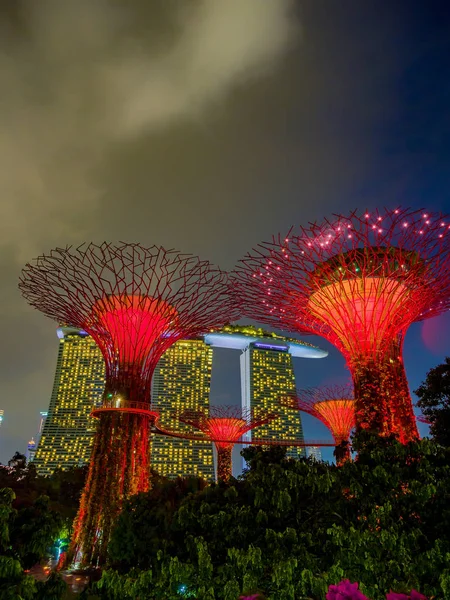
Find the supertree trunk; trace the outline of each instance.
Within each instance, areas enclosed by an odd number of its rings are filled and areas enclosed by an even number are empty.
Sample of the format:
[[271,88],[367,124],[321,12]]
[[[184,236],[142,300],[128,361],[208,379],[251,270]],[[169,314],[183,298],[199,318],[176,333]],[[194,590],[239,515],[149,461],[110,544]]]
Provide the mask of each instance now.
[[336,461],[336,466],[342,466],[346,462],[351,460],[350,445],[348,440],[336,440],[336,444],[334,454]]
[[389,351],[379,355],[376,359],[368,359],[360,358],[349,363],[355,390],[355,403],[357,430],[366,429],[371,430],[382,435],[394,434],[403,444],[418,438],[418,432],[412,406],[405,370],[401,356],[398,352],[398,347],[396,343]]
[[218,481],[220,480],[227,481],[231,478],[232,474],[232,445],[229,446],[221,447],[217,447],[217,477]]
[[106,561],[108,544],[113,526],[125,499],[139,492],[148,491],[150,486],[149,477],[149,439],[150,423],[146,415],[114,412],[101,414],[94,441],[87,481],[81,498],[79,510],[75,520],[73,537],[67,559],[67,565],[74,561],[82,566],[91,565],[103,565]]

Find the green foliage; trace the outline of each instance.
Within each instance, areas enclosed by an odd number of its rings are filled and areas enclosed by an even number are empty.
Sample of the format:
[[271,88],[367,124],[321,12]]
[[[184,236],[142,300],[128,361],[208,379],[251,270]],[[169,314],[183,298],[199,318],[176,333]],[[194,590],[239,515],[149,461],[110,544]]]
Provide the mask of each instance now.
[[161,478],[155,479],[151,492],[139,494],[126,504],[119,518],[118,525],[113,532],[109,547],[109,556],[112,564],[121,571],[128,570],[134,567],[145,569],[152,568],[152,559],[157,553],[170,554],[183,544],[184,532],[177,535],[178,531],[173,522],[173,518],[181,503],[188,495],[204,489],[207,485],[205,481],[199,478],[191,478],[179,478],[172,480]]
[[36,583],[31,577],[24,575],[20,562],[12,558],[0,555],[0,597],[4,600],[27,600],[35,598],[36,587]]
[[8,463],[8,467],[0,465],[0,488],[11,488],[16,496],[13,505],[15,509],[30,508],[40,496],[48,496],[51,510],[57,513],[63,518],[66,527],[69,531],[78,509],[79,501],[87,473],[87,467],[75,467],[64,471],[59,469],[50,477],[38,476],[33,463],[27,465],[24,456],[17,452]]
[[46,558],[50,547],[58,537],[68,536],[85,476],[85,469],[76,469],[65,472],[58,472],[51,478],[38,477],[33,466],[27,464],[24,456],[16,452],[6,467],[0,466],[0,598],[7,600],[26,600],[30,599],[55,600],[61,599],[67,587],[59,575],[52,574],[47,581],[37,582],[30,576],[25,575],[23,569],[27,569]]
[[33,464],[27,464],[24,456],[17,452],[8,463],[7,467],[0,465],[0,487],[10,488],[14,493],[13,507],[15,511],[11,517],[10,528],[12,539],[12,549],[25,568],[29,568],[47,555],[50,548],[56,549],[53,545],[57,539],[70,539],[73,521],[76,515],[80,497],[87,471],[86,467],[78,467],[64,471],[58,470],[50,477],[41,477],[37,475]]
[[12,503],[15,497],[14,492],[8,488],[0,489],[0,550],[5,552],[8,548],[10,543],[9,526],[9,521],[10,517],[13,512]]
[[42,496],[37,499],[33,505],[18,511],[10,526],[12,551],[20,560],[24,568],[28,569],[45,557],[49,548],[57,537],[63,526],[63,520],[61,516],[50,509],[50,502],[48,496]]
[[177,482],[160,483],[153,491],[130,500],[114,531],[110,562],[116,570],[106,571],[95,589],[100,598],[138,598],[178,600],[190,597],[219,600],[236,600],[239,596],[261,593],[269,600],[324,599],[328,586],[346,578],[360,582],[360,588],[372,600],[382,600],[390,589],[406,592],[414,588],[431,597],[450,599],[450,451],[427,439],[404,446],[391,439],[380,439],[363,432],[353,444],[359,451],[359,459],[340,468],[315,461],[286,459],[284,449],[272,448],[266,451],[254,447],[242,451],[251,467],[240,479],[203,488]]
[[22,567],[20,563],[9,551],[10,540],[9,521],[14,512],[12,505],[15,495],[12,490],[4,488],[0,490],[0,597],[3,600],[27,600],[30,598],[34,598],[35,584],[34,580],[24,575]]
[[450,448],[450,358],[446,357],[444,363],[439,365],[428,372],[425,380],[414,393],[419,397],[418,405],[429,422],[431,433],[436,442]]

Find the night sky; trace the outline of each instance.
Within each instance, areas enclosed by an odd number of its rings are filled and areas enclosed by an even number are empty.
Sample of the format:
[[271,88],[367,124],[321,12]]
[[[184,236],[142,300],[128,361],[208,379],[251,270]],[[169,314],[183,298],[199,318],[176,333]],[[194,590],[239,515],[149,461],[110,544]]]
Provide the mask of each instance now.
[[[408,206],[450,212],[450,8],[447,1],[383,0],[126,0],[0,0],[0,108],[1,380],[1,407],[6,412],[0,434],[0,461],[6,462],[16,449],[23,451],[38,426],[39,411],[48,409],[58,348],[54,323],[27,306],[16,288],[22,264],[57,245],[78,244],[86,240],[138,241],[145,245],[159,244],[198,254],[229,270],[251,246],[290,226],[357,208]],[[405,361],[411,388],[415,389],[430,369],[450,353],[450,318],[445,316],[412,326],[406,338]],[[327,360],[297,360],[296,369],[300,386],[346,381],[348,375],[341,355],[323,340],[309,338],[331,351]],[[216,354],[213,378],[213,403],[239,402],[239,354],[224,350]],[[305,416],[306,437],[328,437],[325,429]]]

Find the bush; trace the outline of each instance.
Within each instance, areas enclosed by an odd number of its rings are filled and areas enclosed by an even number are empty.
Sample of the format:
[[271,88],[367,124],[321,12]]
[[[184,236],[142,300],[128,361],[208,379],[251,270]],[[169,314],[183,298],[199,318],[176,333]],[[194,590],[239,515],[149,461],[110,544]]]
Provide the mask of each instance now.
[[390,590],[407,594],[412,589],[418,589],[429,597],[450,598],[449,560],[450,555],[450,451],[427,439],[404,446],[389,438],[382,439],[363,433],[353,444],[359,451],[358,461],[340,467],[312,461],[286,459],[284,450],[276,447],[266,451],[254,447],[242,451],[251,468],[240,478],[208,487],[178,480],[131,499],[117,523],[111,546],[110,562],[116,570],[105,572],[96,589],[102,598],[179,599],[186,597],[229,600],[262,592],[269,600],[310,598],[323,600],[330,585],[345,579],[360,582],[360,591],[372,600],[382,600]]

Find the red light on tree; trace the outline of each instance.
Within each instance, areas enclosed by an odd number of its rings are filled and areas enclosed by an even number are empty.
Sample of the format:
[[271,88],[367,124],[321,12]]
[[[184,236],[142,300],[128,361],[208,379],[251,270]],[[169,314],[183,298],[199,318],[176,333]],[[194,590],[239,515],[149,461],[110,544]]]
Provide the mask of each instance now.
[[261,244],[241,262],[236,274],[236,285],[246,306],[246,316],[271,324],[275,328],[324,336],[345,355],[354,382],[357,427],[374,430],[382,434],[395,433],[402,442],[418,438],[418,434],[402,358],[403,338],[410,324],[437,315],[450,307],[450,252],[448,223],[439,215],[397,209],[393,211],[366,213],[360,216],[355,212],[348,217],[342,216],[290,232],[288,236],[277,236],[270,242]]
[[265,424],[278,416],[275,412],[257,417],[249,410],[242,409],[237,406],[210,407],[209,415],[201,411],[185,411],[178,416],[180,421],[201,431],[214,443],[217,451],[217,478],[226,481],[232,476],[232,449],[235,443],[246,433],[252,429]]
[[297,391],[297,396],[294,400],[295,405],[298,409],[315,417],[321,421],[331,432],[336,445],[336,458],[338,466],[351,457],[348,445],[350,433],[355,426],[355,401],[353,395],[353,385],[338,386],[336,385],[309,389],[301,389]]
[[417,421],[424,424],[430,425],[430,422],[428,418],[422,414],[417,416]]
[[74,249],[56,249],[24,267],[19,287],[30,304],[57,322],[82,328],[96,341],[104,357],[106,366],[106,382],[102,406],[95,407],[92,414],[100,419],[94,440],[89,471],[75,526],[69,558],[74,557],[86,565],[103,564],[111,528],[125,498],[140,491],[149,490],[149,441],[150,427],[159,418],[151,406],[151,378],[159,358],[177,340],[198,335],[214,327],[220,327],[239,316],[227,274],[198,258],[157,247],[145,248],[137,244],[112,245],[105,243],[99,246],[92,244]]
[[112,346],[116,354],[118,363],[123,366],[146,360],[149,350],[165,333],[169,335],[175,324],[177,314],[176,310],[167,303],[144,296],[135,295],[131,296],[120,296],[110,295],[102,298],[94,305],[89,326],[95,333],[97,344],[101,347],[106,345],[104,340],[107,339],[107,344]]

